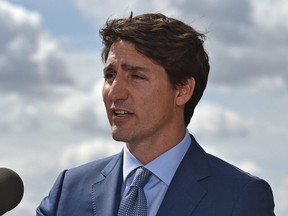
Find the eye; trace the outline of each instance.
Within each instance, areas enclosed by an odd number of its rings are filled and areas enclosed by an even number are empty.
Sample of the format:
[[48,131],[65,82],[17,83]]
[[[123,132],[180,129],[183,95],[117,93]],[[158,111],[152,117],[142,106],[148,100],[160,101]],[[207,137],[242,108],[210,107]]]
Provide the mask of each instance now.
[[142,80],[146,78],[142,75],[135,73],[130,76],[134,79],[138,79]]
[[115,78],[116,77],[116,73],[114,72],[105,72],[104,75],[104,79],[106,80],[110,80]]

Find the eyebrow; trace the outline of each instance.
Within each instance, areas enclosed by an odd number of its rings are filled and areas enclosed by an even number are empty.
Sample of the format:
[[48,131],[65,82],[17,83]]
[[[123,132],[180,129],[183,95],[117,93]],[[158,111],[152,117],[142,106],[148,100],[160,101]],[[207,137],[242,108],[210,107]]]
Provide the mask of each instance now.
[[[144,72],[148,71],[148,68],[147,68],[140,66],[132,65],[128,64],[124,63],[126,64],[122,64],[121,67],[123,70],[128,72],[135,71],[144,71]],[[113,64],[111,64],[107,65],[106,67],[104,67],[103,71],[104,73],[110,71],[108,70],[113,70],[114,67]]]
[[110,65],[105,66],[103,70],[104,73],[108,72],[109,70],[113,70],[113,65],[109,64]]
[[147,68],[135,65],[123,64],[122,63],[121,68],[125,71],[144,71],[144,72],[149,70]]

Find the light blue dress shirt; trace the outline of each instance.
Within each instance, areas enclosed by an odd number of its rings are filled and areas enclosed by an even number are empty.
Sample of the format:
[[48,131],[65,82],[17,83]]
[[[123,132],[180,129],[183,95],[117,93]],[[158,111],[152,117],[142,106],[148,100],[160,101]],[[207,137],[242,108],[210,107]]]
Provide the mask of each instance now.
[[[159,156],[155,159],[144,166],[146,168],[152,172],[153,174],[146,185],[144,187],[144,191],[146,196],[148,208],[148,216],[155,216],[162,202],[166,192],[175,173],[179,165],[187,151],[191,142],[191,138],[187,129],[185,135],[181,142],[171,149]],[[126,193],[128,188],[131,184],[135,174],[135,169],[143,165],[140,161],[133,156],[124,144],[123,173],[123,186],[122,195]]]

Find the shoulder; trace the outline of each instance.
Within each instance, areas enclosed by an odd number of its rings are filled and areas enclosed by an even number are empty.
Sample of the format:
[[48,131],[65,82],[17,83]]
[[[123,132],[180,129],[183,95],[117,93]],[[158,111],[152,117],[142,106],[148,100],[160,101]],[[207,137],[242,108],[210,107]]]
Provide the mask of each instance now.
[[[258,216],[270,215],[274,215],[273,211],[274,207],[274,203],[272,190],[269,184],[264,180],[247,172],[246,172],[235,166],[221,159],[207,153],[207,157],[209,162],[211,174],[210,179],[210,183],[204,181],[203,183],[208,189],[212,194],[217,194],[218,198],[225,199],[225,203],[226,207],[229,205],[234,206],[233,211],[233,215]],[[218,205],[222,205],[221,203]]]
[[[209,176],[209,180],[211,178],[215,181],[225,182],[227,181],[242,184],[255,180],[259,180],[259,178],[250,174],[250,173],[246,172],[226,161],[206,152],[191,134],[191,145],[190,150],[187,155],[188,159],[188,163],[190,163],[190,167],[192,165],[197,174],[202,173],[202,178],[205,178]],[[203,170],[205,170],[205,174],[203,174]],[[197,166],[193,165],[193,164],[197,164]]]
[[[203,157],[206,158],[208,169],[210,174],[199,182],[207,192],[205,199],[208,203],[213,203],[216,212],[217,208],[222,215],[244,216],[274,216],[274,199],[272,190],[269,184],[264,180],[241,169],[215,156],[205,152]],[[226,214],[223,214],[225,210]]]
[[222,178],[234,179],[240,181],[248,182],[254,180],[259,180],[259,178],[253,175],[226,161],[208,153],[206,153],[212,175],[217,177]]
[[233,191],[241,190],[244,191],[251,189],[249,188],[257,190],[260,188],[265,189],[269,189],[270,191],[270,187],[268,183],[264,180],[259,177],[245,171],[236,166],[233,165],[213,155],[207,153],[207,156],[209,163],[211,175],[210,178],[215,182],[221,182],[223,186],[223,187],[231,189]]

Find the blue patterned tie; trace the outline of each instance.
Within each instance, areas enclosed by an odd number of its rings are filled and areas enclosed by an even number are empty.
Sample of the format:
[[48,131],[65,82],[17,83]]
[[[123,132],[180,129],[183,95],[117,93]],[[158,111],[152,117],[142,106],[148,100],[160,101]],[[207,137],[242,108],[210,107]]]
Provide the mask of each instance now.
[[123,197],[121,201],[118,213],[118,216],[147,216],[147,201],[144,192],[143,188],[151,174],[152,174],[150,171],[143,167],[139,167],[136,171],[134,179],[127,192]]

